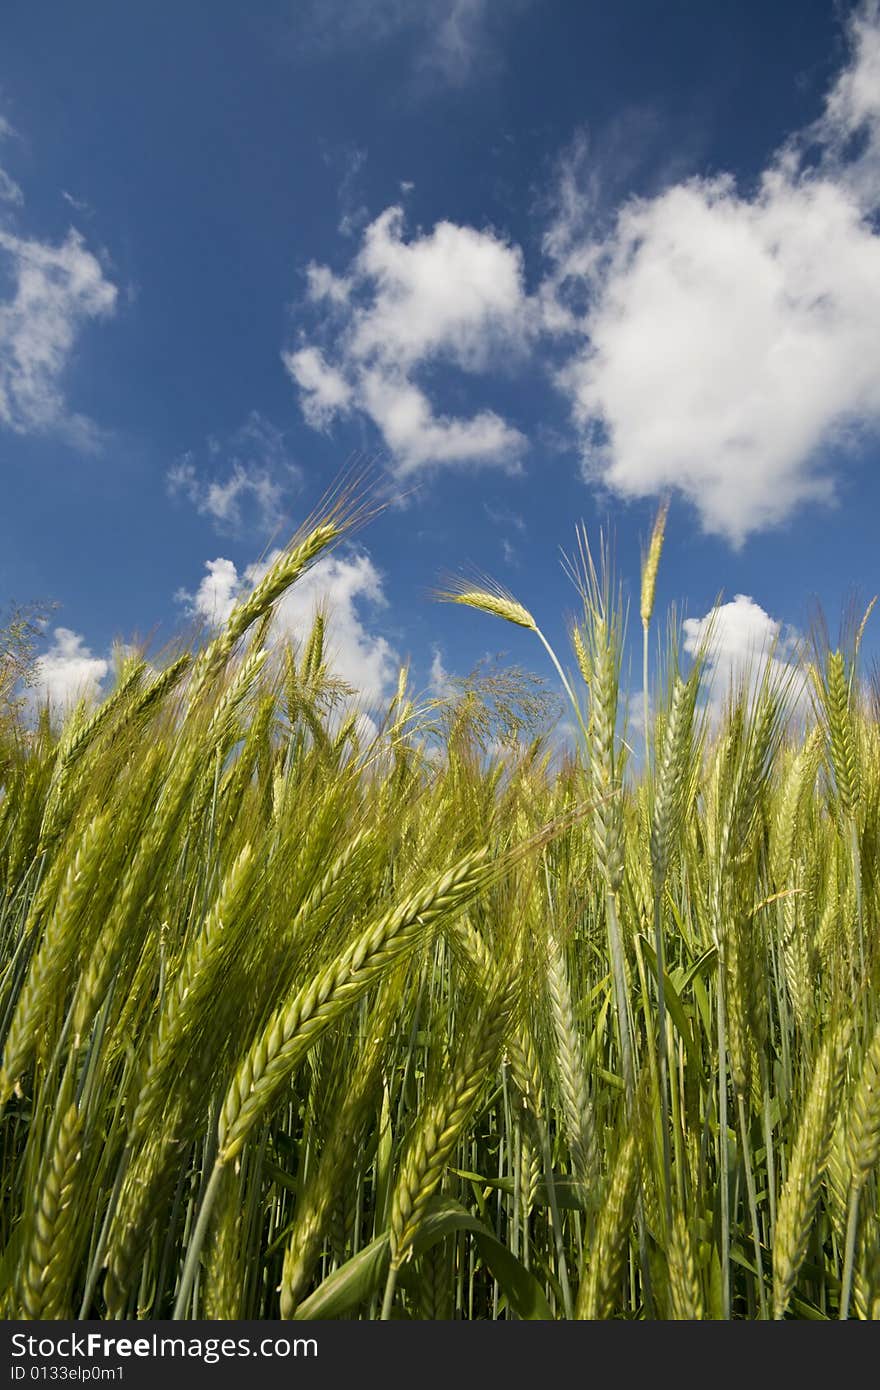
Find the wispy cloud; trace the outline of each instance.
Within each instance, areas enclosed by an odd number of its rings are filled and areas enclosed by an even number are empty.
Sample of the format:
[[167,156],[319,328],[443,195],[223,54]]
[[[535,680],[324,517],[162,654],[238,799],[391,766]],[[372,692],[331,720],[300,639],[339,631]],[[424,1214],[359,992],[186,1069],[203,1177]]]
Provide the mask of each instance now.
[[[0,166],[0,204],[5,204],[9,207],[20,207],[24,201],[23,193],[19,185],[4,168]],[[16,133],[11,125],[4,117],[0,115],[0,143],[13,137]]]
[[225,440],[210,438],[201,456],[188,451],[170,467],[166,475],[168,488],[172,496],[185,498],[203,515],[211,519],[218,531],[230,534],[240,534],[250,530],[273,532],[285,520],[285,499],[292,486],[299,482],[300,471],[288,454],[283,434],[255,410],[242,427]]
[[369,219],[369,212],[359,192],[360,175],[367,159],[367,151],[357,147],[349,147],[343,153],[344,170],[337,193],[340,212],[338,229],[341,234],[348,237],[355,236]]
[[10,204],[14,206],[21,206],[24,200],[21,188],[4,169],[0,168],[0,203]]
[[436,24],[420,56],[421,65],[439,72],[446,81],[456,84],[469,80],[480,56],[490,45],[488,26],[489,9],[488,0],[446,0],[436,7]]
[[72,229],[60,246],[23,238],[0,229],[0,260],[5,259],[13,287],[11,297],[0,303],[0,422],[18,433],[59,431],[81,446],[92,447],[99,436],[95,426],[83,416],[69,412],[63,389],[63,377],[80,334],[88,321],[113,314],[118,290],[106,277],[98,259],[87,249],[82,237]]
[[248,502],[252,502],[260,519],[266,523],[277,519],[281,504],[281,487],[265,472],[233,462],[231,470],[222,481],[208,481],[201,477],[190,457],[186,456],[171,467],[168,473],[169,489],[172,495],[185,495],[201,514],[211,517],[219,528],[237,532],[242,529],[244,512]]
[[61,198],[80,215],[87,216],[92,216],[93,210],[89,203],[84,199],[75,196],[66,190],[61,190]]
[[478,74],[484,79],[487,71],[500,66],[500,27],[502,19],[507,23],[532,0],[505,0],[504,5],[492,5],[486,0],[401,0],[314,0],[297,6],[294,43],[305,55],[403,41],[408,44],[410,69],[423,83],[434,81],[450,86],[462,86]]
[[[73,228],[58,246],[16,231],[24,205],[22,189],[6,171],[0,167],[0,203],[8,213],[0,222],[0,265],[11,292],[0,304],[0,424],[19,434],[52,432],[63,435],[78,448],[92,449],[100,442],[100,431],[89,419],[69,409],[64,392],[64,377],[82,333],[90,321],[111,316],[116,308],[117,291],[97,257],[88,249],[81,235]],[[0,116],[0,142],[16,133],[5,118]]]
[[518,513],[508,508],[484,502],[484,510],[487,517],[493,524],[498,526],[511,527],[520,534],[525,534],[527,530],[525,519]]

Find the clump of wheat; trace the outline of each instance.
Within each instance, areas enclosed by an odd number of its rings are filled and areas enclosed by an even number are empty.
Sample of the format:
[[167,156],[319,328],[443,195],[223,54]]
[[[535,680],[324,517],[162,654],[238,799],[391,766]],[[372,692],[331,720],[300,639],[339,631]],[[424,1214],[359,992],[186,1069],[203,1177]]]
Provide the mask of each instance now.
[[436,882],[416,893],[364,931],[338,958],[280,1008],[239,1065],[223,1105],[218,1134],[222,1162],[233,1159],[253,1126],[274,1100],[296,1063],[321,1033],[375,981],[445,915],[459,910],[487,877],[485,850],[468,855]]
[[[273,606],[350,526],[345,502],[304,528],[199,651],[122,658],[106,700],[26,722],[20,709],[0,705],[0,1207],[0,1309],[6,1317],[429,1318],[874,1317],[880,1298],[878,1182],[880,731],[858,663],[862,633],[812,664],[813,708],[806,708],[777,658],[706,707],[702,651],[689,668],[676,621],[656,671],[644,667],[645,758],[630,756],[625,609],[605,545],[598,565],[579,536],[572,683],[532,612],[504,590],[480,580],[450,587],[446,597],[536,637],[571,707],[577,736],[561,750],[525,676],[457,682],[442,700],[421,701],[404,666],[391,699],[368,726],[332,670],[333,620],[328,609],[288,641]],[[661,507],[643,569],[639,613],[646,656],[667,514]]]

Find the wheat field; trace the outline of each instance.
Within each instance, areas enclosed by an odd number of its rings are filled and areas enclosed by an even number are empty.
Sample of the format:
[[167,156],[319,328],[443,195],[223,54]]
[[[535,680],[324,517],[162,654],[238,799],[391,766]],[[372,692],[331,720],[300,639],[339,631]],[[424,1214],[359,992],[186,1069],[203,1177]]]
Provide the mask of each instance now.
[[[416,699],[405,673],[378,729],[351,711],[327,667],[323,619],[292,641],[273,640],[273,604],[350,527],[351,515],[337,506],[300,533],[220,632],[156,665],[131,650],[120,657],[115,686],[99,705],[29,721],[9,702],[0,732],[0,1163],[0,1283],[5,1318],[812,1319],[880,1317],[880,728],[858,666],[863,622],[839,649],[805,650],[797,669],[768,662],[708,704],[704,658],[684,664],[674,620],[661,640],[649,698],[649,645],[659,633],[653,597],[666,513],[661,511],[643,566],[640,616],[644,634],[643,728],[625,727],[623,602],[610,566],[581,539],[572,567],[580,604],[570,652],[558,658],[530,612],[504,591],[461,583],[445,592],[465,623],[513,622],[532,633],[569,699],[575,736],[564,755],[528,725],[529,687],[517,707],[516,682],[442,702]],[[517,735],[498,745],[498,720]]]

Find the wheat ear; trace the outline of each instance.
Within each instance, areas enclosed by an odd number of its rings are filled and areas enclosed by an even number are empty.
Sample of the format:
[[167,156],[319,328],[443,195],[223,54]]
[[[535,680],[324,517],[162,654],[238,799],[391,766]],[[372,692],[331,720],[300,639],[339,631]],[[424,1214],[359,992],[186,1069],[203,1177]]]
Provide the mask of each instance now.
[[635,1211],[638,1192],[639,1158],[637,1136],[634,1128],[629,1128],[618,1153],[597,1226],[588,1270],[582,1278],[575,1313],[578,1319],[596,1320],[609,1318],[613,1312],[629,1244],[629,1233]]
[[841,1297],[840,1319],[847,1319],[852,1286],[861,1194],[880,1156],[880,1026],[878,1026],[868,1047],[860,1075],[851,1102],[846,1133],[846,1150],[850,1171],[845,1258]]
[[819,1054],[794,1146],[787,1178],[779,1201],[773,1251],[774,1299],[774,1318],[781,1319],[785,1315],[806,1250],[813,1218],[819,1199],[822,1178],[828,1161],[834,1125],[843,1079],[849,1027],[839,1026],[824,1044]]
[[79,1160],[82,1126],[77,1106],[72,1103],[61,1116],[45,1173],[41,1177],[37,1193],[33,1232],[23,1263],[20,1294],[22,1315],[29,1319],[61,1319],[69,1317],[71,1228],[76,1214],[73,1204],[74,1183]]

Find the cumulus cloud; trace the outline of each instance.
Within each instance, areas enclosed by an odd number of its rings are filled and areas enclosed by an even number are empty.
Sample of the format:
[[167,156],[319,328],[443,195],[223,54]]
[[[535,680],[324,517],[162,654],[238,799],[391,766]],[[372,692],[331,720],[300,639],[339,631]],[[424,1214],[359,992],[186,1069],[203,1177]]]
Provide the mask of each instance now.
[[191,615],[201,619],[211,627],[220,627],[227,621],[243,589],[234,561],[221,557],[205,562],[206,571],[194,595],[181,588],[175,594],[176,600],[184,605]]
[[429,397],[419,371],[442,364],[470,374],[483,373],[504,354],[520,351],[532,321],[532,307],[524,290],[522,252],[494,234],[444,221],[408,242],[404,235],[404,213],[399,206],[385,210],[364,232],[361,247],[344,277],[315,264],[308,268],[308,297],[328,308],[336,360],[330,360],[321,346],[311,341],[283,354],[284,364],[299,390],[304,418],[316,429],[327,429],[336,417],[355,408],[369,417],[381,433],[401,476],[432,465],[474,463],[516,468],[527,442],[516,428],[489,409],[465,419],[439,411]]
[[720,605],[701,618],[684,619],[684,651],[693,656],[703,652],[706,658],[704,684],[710,708],[714,716],[719,715],[728,694],[744,685],[754,691],[766,675],[769,680],[790,687],[796,697],[802,693],[803,680],[795,675],[793,665],[801,639],[797,632],[774,619],[750,596],[737,594],[732,601]]
[[480,370],[488,364],[493,346],[504,346],[521,324],[523,314],[522,255],[518,248],[511,247],[495,235],[445,221],[437,224],[432,232],[407,243],[403,238],[404,214],[399,206],[386,209],[366,230],[357,266],[358,275],[375,289],[368,310],[356,316],[353,327],[351,351],[358,360],[376,358],[406,368],[429,356],[444,355],[466,370]]
[[388,208],[364,230],[359,251],[342,273],[314,263],[307,268],[307,302],[319,312],[321,327],[282,354],[308,424],[323,431],[353,412],[366,416],[381,433],[399,477],[456,463],[518,468],[528,443],[515,425],[485,406],[468,415],[443,408],[443,369],[482,377],[500,363],[522,362],[539,339],[564,353],[554,380],[569,402],[585,477],[631,499],[678,490],[694,504],[704,528],[739,546],[751,533],[781,524],[802,504],[833,502],[845,453],[880,422],[880,0],[866,0],[849,19],[850,56],[813,124],[786,141],[748,189],[727,174],[676,181],[668,159],[662,191],[627,201],[612,215],[596,184],[595,153],[582,134],[563,163],[556,214],[542,239],[548,272],[534,296],[525,292],[522,251],[493,232],[446,222],[407,238],[401,207]]
[[361,384],[363,406],[380,430],[393,456],[399,476],[409,475],[428,465],[472,463],[498,465],[512,469],[517,466],[524,444],[523,437],[494,412],[485,410],[467,420],[436,414],[424,392],[398,372],[376,370],[364,373]]
[[429,676],[429,688],[433,696],[438,699],[452,699],[457,692],[449,673],[444,665],[442,653],[440,647],[435,645],[432,650],[432,658]]
[[[372,629],[364,613],[387,606],[380,575],[368,553],[360,551],[345,555],[328,555],[318,561],[277,604],[273,633],[303,642],[309,635],[317,612],[326,615],[325,657],[331,674],[353,687],[367,703],[379,702],[386,698],[397,675],[397,656],[386,638]],[[221,557],[206,563],[206,572],[194,596],[178,591],[177,599],[185,602],[190,612],[213,626],[220,626],[228,617],[236,601],[258,584],[281,552],[275,551],[264,561],[247,567],[240,575],[233,561]]]
[[[682,182],[653,197],[631,201],[621,209],[611,234],[599,243],[572,235],[578,214],[573,188],[566,184],[560,216],[544,243],[555,264],[544,299],[549,326],[582,334],[582,342],[557,376],[583,443],[584,472],[626,497],[644,497],[676,487],[695,504],[705,528],[738,544],[751,532],[782,522],[801,502],[831,499],[835,481],[828,451],[847,442],[857,429],[880,423],[880,242],[874,217],[880,203],[880,14],[875,2],[860,8],[851,24],[852,58],[830,92],[822,119],[779,151],[749,193],[727,175]],[[588,295],[587,307],[573,308],[568,296],[573,287]]]
[[165,477],[171,496],[185,497],[201,515],[209,517],[219,531],[236,534],[250,528],[265,530],[275,529],[284,516],[284,493],[299,477],[299,470],[289,457],[282,433],[255,410],[244,426],[222,442],[213,436],[207,442],[207,461],[200,461],[193,452],[187,452],[171,466]]
[[44,705],[47,701],[54,711],[61,712],[80,699],[93,700],[97,698],[101,685],[109,670],[108,660],[93,657],[82,636],[65,627],[56,627],[53,632],[53,640],[47,652],[36,660],[30,696],[37,705]]
[[341,371],[329,365],[320,349],[313,347],[306,347],[296,351],[282,353],[282,359],[290,375],[300,389],[300,402],[303,415],[307,422],[313,429],[320,430],[328,428],[335,416],[347,413],[354,395],[354,390]]
[[0,228],[0,262],[4,261],[13,286],[11,296],[0,304],[0,422],[18,433],[61,431],[83,446],[95,442],[95,428],[83,416],[69,413],[63,392],[63,377],[78,338],[88,321],[112,315],[117,297],[116,287],[107,279],[97,258],[87,250],[82,237],[72,229],[61,246],[25,239]]

